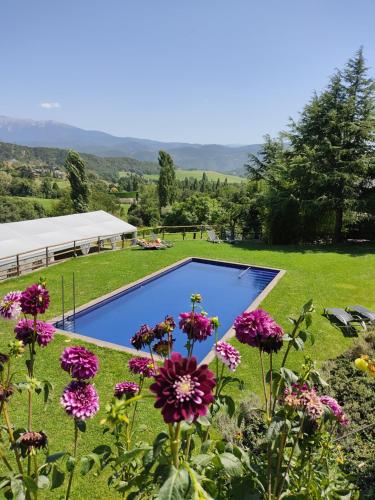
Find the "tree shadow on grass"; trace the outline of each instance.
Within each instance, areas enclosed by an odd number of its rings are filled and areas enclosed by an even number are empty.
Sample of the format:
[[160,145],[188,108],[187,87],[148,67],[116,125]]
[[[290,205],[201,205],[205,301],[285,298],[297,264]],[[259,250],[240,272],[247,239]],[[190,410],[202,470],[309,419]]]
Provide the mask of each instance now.
[[235,248],[240,248],[248,250],[263,250],[271,252],[304,254],[311,253],[333,253],[347,255],[353,257],[359,257],[370,254],[375,254],[375,243],[357,244],[344,243],[335,245],[331,244],[324,245],[320,244],[292,245],[274,245],[258,242],[253,242],[239,242],[235,244]]

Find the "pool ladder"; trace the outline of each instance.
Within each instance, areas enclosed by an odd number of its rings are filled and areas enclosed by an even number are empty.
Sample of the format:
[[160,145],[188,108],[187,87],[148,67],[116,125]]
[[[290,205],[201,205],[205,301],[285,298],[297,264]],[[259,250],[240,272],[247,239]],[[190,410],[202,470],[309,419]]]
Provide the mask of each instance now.
[[240,273],[238,276],[239,280],[240,279],[251,269],[251,266],[249,266],[249,267],[242,271]]

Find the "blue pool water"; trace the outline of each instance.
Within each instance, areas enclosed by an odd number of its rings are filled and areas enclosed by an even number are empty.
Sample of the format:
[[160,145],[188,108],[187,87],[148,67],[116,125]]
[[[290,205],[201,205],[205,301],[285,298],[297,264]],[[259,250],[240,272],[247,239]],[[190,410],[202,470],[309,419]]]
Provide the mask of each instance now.
[[[219,337],[223,336],[231,327],[236,316],[244,311],[273,279],[278,274],[277,270],[253,267],[248,270],[246,265],[225,264],[201,259],[191,259],[153,278],[146,279],[141,283],[115,296],[76,314],[75,319],[69,318],[65,322],[63,329],[61,323],[56,325],[62,329],[128,347],[132,347],[130,339],[143,323],[153,326],[163,320],[166,315],[173,315],[177,324],[179,313],[191,310],[190,297],[192,293],[200,293],[203,299],[202,306],[209,316],[218,316],[221,324],[219,328]],[[195,344],[194,353],[200,362],[209,353],[215,339],[211,337],[207,341]],[[174,350],[183,353],[187,337],[176,327]]]

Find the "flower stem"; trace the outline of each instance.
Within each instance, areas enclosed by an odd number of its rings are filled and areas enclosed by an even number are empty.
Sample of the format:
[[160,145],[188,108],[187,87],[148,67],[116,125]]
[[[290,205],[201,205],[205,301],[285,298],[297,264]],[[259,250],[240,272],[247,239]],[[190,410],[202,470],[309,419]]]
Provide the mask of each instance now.
[[[74,419],[74,442],[73,457],[76,458],[77,454],[78,431],[78,428],[76,419]],[[74,465],[70,473],[67,490],[66,493],[65,500],[69,499],[75,468],[75,462]]]
[[276,493],[277,493],[277,498],[280,498],[286,479],[290,469],[292,460],[298,441],[301,436],[304,422],[304,417],[302,417],[301,422],[300,428],[296,437],[294,441],[289,459],[280,487]]
[[180,422],[178,422],[174,428],[173,424],[169,424],[170,443],[172,456],[172,462],[176,469],[177,468],[179,467],[179,442],[180,426]]
[[268,401],[266,387],[265,373],[264,369],[262,351],[260,347],[259,349],[260,364],[261,368],[262,380],[263,391],[264,395],[266,412],[267,420],[268,422],[269,418]]
[[23,469],[22,465],[18,451],[16,442],[15,441],[12,426],[10,422],[9,416],[6,403],[4,403],[3,408],[4,420],[5,420],[8,433],[10,442],[11,442],[13,450],[14,450],[16,460],[19,472],[23,475]]

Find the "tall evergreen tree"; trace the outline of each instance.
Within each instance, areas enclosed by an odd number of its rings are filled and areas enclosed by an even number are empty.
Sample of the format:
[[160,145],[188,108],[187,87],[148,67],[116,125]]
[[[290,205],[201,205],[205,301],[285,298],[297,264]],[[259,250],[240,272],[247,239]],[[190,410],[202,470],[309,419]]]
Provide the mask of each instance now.
[[290,133],[286,135],[290,141],[293,151],[290,174],[296,181],[298,188],[297,196],[304,202],[319,201],[332,209],[335,215],[335,224],[333,240],[337,242],[342,239],[343,222],[345,210],[354,210],[364,192],[371,184],[374,174],[373,170],[375,138],[374,104],[375,92],[374,80],[368,78],[362,48],[348,62],[343,71],[337,71],[331,79],[328,88],[319,96],[315,96],[303,111],[299,122],[291,124]]
[[158,187],[159,203],[160,208],[165,207],[173,203],[175,199],[176,195],[176,175],[172,157],[166,152],[161,150],[159,152],[158,163],[159,161],[160,170],[158,183]]
[[65,161],[65,169],[67,170],[68,178],[71,188],[71,197],[74,210],[77,213],[88,212],[89,194],[89,189],[86,174],[85,165],[80,156],[77,152],[70,150]]

